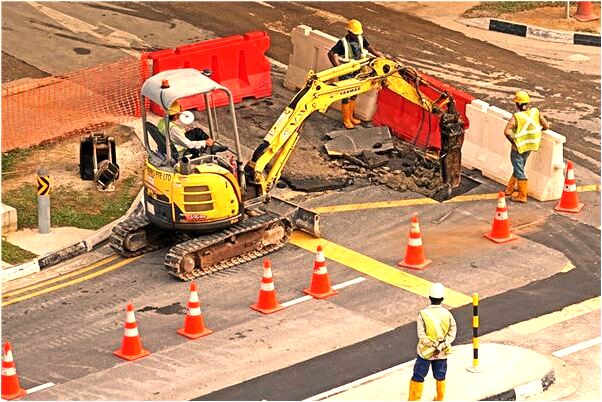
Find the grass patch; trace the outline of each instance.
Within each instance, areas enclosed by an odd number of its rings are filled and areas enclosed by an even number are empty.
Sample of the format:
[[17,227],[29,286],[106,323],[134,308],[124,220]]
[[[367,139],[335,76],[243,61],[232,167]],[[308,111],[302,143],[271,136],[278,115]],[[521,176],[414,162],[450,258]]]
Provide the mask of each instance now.
[[1,168],[3,173],[10,172],[12,171],[17,163],[22,161],[26,159],[32,154],[33,150],[32,148],[21,149],[19,148],[3,153],[2,152],[1,164]]
[[34,259],[37,255],[21,248],[6,241],[2,238],[1,251],[1,260],[14,265],[21,263]]
[[494,17],[498,17],[505,14],[520,12],[545,7],[565,7],[567,2],[557,1],[487,1],[475,6],[465,11],[462,15],[462,17],[471,18]]
[[[57,227],[70,226],[93,230],[98,229],[125,214],[138,193],[135,176],[130,176],[115,183],[117,190],[112,193],[103,193],[95,190],[87,192],[74,190],[66,187],[58,187],[52,188],[50,193],[51,207],[51,225]],[[26,184],[17,189],[5,192],[3,196],[3,202],[17,209],[18,213],[18,228],[37,228],[37,186],[30,184]]]

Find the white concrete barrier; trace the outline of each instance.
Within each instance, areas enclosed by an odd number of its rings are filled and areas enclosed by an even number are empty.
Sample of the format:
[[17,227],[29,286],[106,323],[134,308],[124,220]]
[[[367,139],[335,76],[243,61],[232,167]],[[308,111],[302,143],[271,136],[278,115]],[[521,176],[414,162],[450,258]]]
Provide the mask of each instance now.
[[[289,62],[286,76],[284,82],[285,87],[292,90],[298,90],[305,84],[309,70],[316,72],[330,68],[332,65],[327,56],[328,51],[334,46],[339,39],[335,37],[305,25],[299,25],[292,30],[291,35],[293,50],[289,57]],[[358,96],[355,112],[355,116],[365,121],[370,121],[376,111],[376,104],[378,92],[374,90]],[[331,106],[340,111],[341,107],[340,102],[336,102]]]
[[[505,138],[503,132],[511,113],[490,105],[480,100],[475,100],[467,106],[466,114],[470,122],[470,127],[467,131],[462,149],[462,164],[466,167],[479,169],[484,176],[505,185],[512,174],[512,167],[510,161],[511,144]],[[564,181],[563,143],[567,141],[565,137],[551,130],[545,130],[542,135],[540,151],[531,153],[526,166],[526,173],[529,180],[529,195],[539,201],[555,200],[561,198]]]
[[9,281],[17,279],[40,271],[40,267],[37,258],[35,260],[22,264],[8,268],[2,270],[2,277],[1,279],[3,283]]

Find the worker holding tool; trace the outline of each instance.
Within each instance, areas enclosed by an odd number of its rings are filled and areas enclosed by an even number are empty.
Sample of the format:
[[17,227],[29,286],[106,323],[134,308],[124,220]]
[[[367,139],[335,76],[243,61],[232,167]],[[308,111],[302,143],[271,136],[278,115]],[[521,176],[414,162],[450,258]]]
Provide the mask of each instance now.
[[[358,20],[352,19],[348,21],[347,30],[347,34],[339,40],[329,52],[328,57],[331,63],[335,66],[354,60],[358,60],[367,56],[369,52],[376,56],[382,57],[383,54],[370,45],[363,35],[363,30],[362,25]],[[353,129],[355,124],[360,124],[362,121],[353,117],[357,95],[348,98],[342,99],[342,107],[343,125],[348,129]],[[354,77],[353,75],[343,75],[338,80],[343,80]]]
[[[169,116],[169,131],[170,139],[174,144],[179,154],[182,154],[187,149],[192,153],[192,157],[198,157],[206,148],[214,146],[214,141],[205,131],[198,127],[193,128],[187,131],[177,123],[182,123],[180,117],[182,113],[180,104],[176,101],[171,105],[167,111]],[[158,123],[157,128],[164,135],[166,135],[165,124],[165,119],[161,119]],[[192,122],[191,120],[188,124]]]
[[432,365],[433,375],[436,380],[436,401],[442,401],[445,393],[445,380],[447,368],[447,355],[451,353],[451,345],[456,336],[457,329],[454,317],[447,309],[441,306],[444,297],[445,287],[440,283],[434,283],[431,287],[429,294],[431,305],[420,311],[417,321],[417,333],[418,337],[417,356],[410,384],[409,401],[420,400],[422,394],[424,379]]
[[[513,174],[508,183],[505,193],[506,196],[511,196],[512,201],[527,203],[528,182],[525,172],[526,163],[531,151],[538,151],[540,146],[542,129],[548,130],[550,126],[537,107],[531,107],[529,95],[524,91],[520,90],[516,92],[514,99],[518,112],[514,114],[508,122],[504,131],[504,134],[511,143],[512,147],[510,158],[513,168]],[[515,186],[518,186],[518,192],[515,191]]]

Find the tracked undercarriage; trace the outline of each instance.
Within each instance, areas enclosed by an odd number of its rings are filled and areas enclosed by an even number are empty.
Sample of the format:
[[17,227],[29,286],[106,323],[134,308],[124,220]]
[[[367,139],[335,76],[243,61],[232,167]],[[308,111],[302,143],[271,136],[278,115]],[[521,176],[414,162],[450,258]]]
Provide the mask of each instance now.
[[298,228],[319,237],[319,216],[311,211],[273,197],[267,208],[250,211],[246,219],[226,229],[207,234],[195,235],[191,233],[175,232],[161,229],[155,226],[144,216],[131,217],[117,225],[113,230],[110,239],[110,245],[118,253],[126,257],[134,257],[164,247],[172,246],[165,257],[165,267],[170,274],[182,280],[186,281],[241,264],[268,254],[284,246],[288,241],[293,230]]

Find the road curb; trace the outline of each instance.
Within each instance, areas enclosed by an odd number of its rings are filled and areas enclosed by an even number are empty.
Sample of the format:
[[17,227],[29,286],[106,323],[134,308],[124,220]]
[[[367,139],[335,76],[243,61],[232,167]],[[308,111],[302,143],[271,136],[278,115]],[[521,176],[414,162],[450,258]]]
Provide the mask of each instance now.
[[92,250],[95,246],[104,241],[110,236],[113,227],[133,214],[140,213],[143,208],[142,200],[143,196],[143,189],[141,189],[128,210],[123,216],[99,229],[94,233],[84,239],[58,250],[54,251],[36,259],[22,264],[11,267],[2,271],[2,283],[8,282],[40,271],[83,254]]
[[467,19],[457,19],[457,21],[465,25],[513,35],[547,41],[588,46],[601,46],[601,36],[594,34],[583,32],[573,32],[547,29],[539,27],[516,23],[504,20],[492,18],[469,18]]
[[547,390],[551,384],[555,382],[555,374],[552,368],[545,376],[538,380],[535,380],[501,393],[480,400],[487,401],[507,401],[524,400],[524,399],[541,393]]

